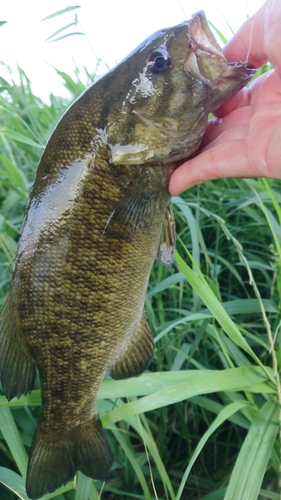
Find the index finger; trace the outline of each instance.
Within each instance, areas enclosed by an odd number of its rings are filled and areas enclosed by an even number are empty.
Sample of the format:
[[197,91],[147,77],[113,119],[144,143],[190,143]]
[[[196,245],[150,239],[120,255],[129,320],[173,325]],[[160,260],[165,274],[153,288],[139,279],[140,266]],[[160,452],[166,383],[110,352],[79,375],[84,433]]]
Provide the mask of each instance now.
[[267,0],[263,6],[249,19],[246,21],[224,48],[224,53],[228,61],[239,61],[243,62],[247,60],[249,65],[258,68],[269,61],[277,72],[281,75],[281,60],[280,56],[281,36],[280,24],[281,22],[281,2],[278,0]]

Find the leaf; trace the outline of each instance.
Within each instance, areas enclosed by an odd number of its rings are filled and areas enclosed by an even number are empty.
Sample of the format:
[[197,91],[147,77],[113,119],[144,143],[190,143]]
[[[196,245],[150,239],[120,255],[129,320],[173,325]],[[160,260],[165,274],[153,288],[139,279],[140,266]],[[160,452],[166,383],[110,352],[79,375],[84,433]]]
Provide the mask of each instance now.
[[73,94],[74,97],[76,97],[82,93],[85,89],[85,85],[79,80],[76,82],[65,72],[59,70],[52,66],[58,75],[61,76],[64,81],[64,83],[63,84],[68,91]]
[[61,28],[55,32],[46,39],[44,40],[45,42],[49,40],[57,35],[63,31],[67,29],[72,26],[76,25],[76,23],[74,22],[71,23]]
[[[131,427],[135,429],[142,438],[145,445],[152,457],[154,461],[164,486],[164,487],[168,489],[170,496],[171,500],[175,500],[175,496],[171,480],[163,462],[155,444],[154,440],[150,434],[149,434],[141,423],[139,418],[135,417],[131,417],[126,420]],[[167,494],[166,498],[169,498]]]
[[183,273],[175,273],[162,281],[158,284],[151,290],[147,293],[146,298],[148,298],[175,285],[181,281],[185,279]]
[[[5,167],[6,171],[6,176],[14,183],[12,184],[17,185],[13,188],[17,187],[23,190],[27,189],[27,180],[24,174],[21,170],[21,169],[17,167],[17,165],[4,155],[0,154],[0,159],[3,163]],[[1,168],[1,173],[5,173]]]
[[[28,196],[28,194],[21,191],[15,184],[8,181],[0,177],[0,182],[0,184],[4,186],[18,194],[23,200],[27,200]],[[0,176],[3,174],[3,170],[1,168],[0,171]]]
[[86,35],[82,32],[73,32],[68,34],[67,34],[55,39],[56,40],[52,40],[48,43],[53,43],[68,37],[75,35]]
[[[25,485],[25,481],[20,475],[15,472],[4,467],[0,467],[0,482],[4,485],[11,491],[15,494],[22,500],[30,500],[26,493]],[[64,493],[73,489],[73,480],[66,485],[61,487],[51,494],[47,494],[42,497],[42,500],[49,500],[54,498],[58,500],[65,498],[59,494]],[[87,500],[84,497],[83,500]]]
[[[151,498],[146,480],[141,467],[137,459],[132,450],[128,445],[121,431],[114,426],[111,429],[111,431],[120,444],[125,453],[128,460],[131,464],[137,476],[141,486],[143,490],[144,496],[146,500],[150,500]],[[80,499],[83,500],[85,499]]]
[[13,238],[3,231],[4,232],[0,232],[0,247],[6,256],[11,265],[15,257],[15,253],[16,251],[17,245]]
[[21,133],[7,128],[5,128],[0,130],[0,133],[2,133],[7,136],[15,140],[26,144],[44,149],[44,146],[30,139]]
[[61,10],[57,11],[54,13],[44,18],[39,22],[41,22],[45,21],[63,14],[66,12],[67,12],[80,8],[80,6],[78,5],[74,6],[69,6]]
[[[218,35],[224,44],[226,44],[228,40],[226,38],[222,33],[213,23],[209,21],[209,23],[213,29]],[[233,31],[228,23],[227,24],[229,28],[232,32],[234,35]]]
[[7,21],[0,21],[0,27],[7,23]]
[[75,496],[75,500],[87,500],[89,496],[90,487],[93,480],[89,477],[85,476],[82,472],[78,471],[77,476],[77,487]]
[[4,485],[11,491],[19,498],[22,500],[29,500],[29,499],[26,493],[25,486],[25,482],[23,478],[18,474],[15,472],[4,467],[0,467],[0,482]]
[[225,500],[237,500],[238,498],[250,500],[257,500],[260,493],[260,489],[276,437],[278,430],[278,405],[273,399],[269,399],[263,406],[256,417],[247,435],[235,464],[225,496]]
[[260,495],[270,500],[280,500],[280,494],[275,492],[262,489],[260,491]]
[[[226,385],[227,390],[233,390],[233,384],[228,385],[227,379],[232,377],[238,385],[242,379],[241,391],[244,388],[255,391],[255,387],[258,386],[260,392],[269,393],[274,392],[274,388],[269,385],[264,371],[257,367],[245,367],[241,368],[233,368],[230,375],[229,370],[187,370],[151,373],[145,373],[140,376],[122,380],[115,380],[108,378],[104,379],[99,389],[97,396],[97,400],[116,398],[142,396],[157,394],[161,390],[165,391],[183,384],[187,387],[191,385],[193,381],[203,379],[207,380],[211,375],[216,379],[216,374],[221,381],[226,376]],[[5,396],[0,396],[0,407],[15,407],[29,405],[35,406],[41,404],[40,390],[34,390],[30,394],[16,398],[8,402]],[[211,386],[209,392],[213,392]]]
[[263,182],[268,192],[274,207],[278,215],[279,223],[280,227],[281,225],[281,210],[279,205],[276,199],[272,190],[271,190],[269,185],[266,179],[262,179]]
[[[172,202],[177,205],[186,221],[189,229],[192,242],[192,250],[191,252],[194,259],[198,266],[200,265],[200,250],[199,239],[201,231],[199,225],[190,208],[184,201],[181,197],[173,197]],[[202,243],[202,237],[201,240]]]
[[16,425],[10,409],[6,407],[2,407],[0,410],[0,429],[7,444],[22,475],[25,478],[27,466],[28,458],[19,433],[18,429]]
[[[276,222],[271,213],[265,206],[257,192],[255,193],[259,201],[261,207],[265,215],[273,237],[275,243],[279,258],[281,261],[281,250],[280,239],[281,238],[277,237],[281,235],[276,234],[275,227],[279,233],[280,231],[280,227]],[[277,211],[279,218],[279,223],[281,218],[279,206],[277,209],[276,205],[278,206],[275,199],[274,201],[274,205],[277,210]],[[271,192],[269,191],[271,196],[272,196],[272,202],[274,198]]]
[[196,448],[194,453],[184,474],[177,494],[176,500],[180,500],[186,482],[189,474],[196,460],[201,452],[207,441],[216,430],[228,419],[235,413],[237,412],[247,405],[248,403],[244,401],[237,401],[225,407],[219,414],[209,428],[202,437]]
[[[218,300],[204,279],[201,273],[198,277],[177,252],[175,252],[175,258],[179,267],[192,287],[194,288],[201,299],[205,304],[231,340],[248,353],[255,361],[258,364],[262,367],[263,365],[244,338],[235,324],[225,311],[222,305]],[[192,257],[188,252],[189,256],[193,261]]]
[[190,398],[194,396],[222,391],[251,391],[251,386],[255,388],[255,384],[259,384],[264,381],[268,380],[264,372],[258,367],[247,368],[234,368],[218,371],[210,371],[201,375],[199,369],[197,378],[157,391],[152,394],[115,409],[102,417],[102,421],[104,426],[117,422],[133,415],[139,414],[179,402]]

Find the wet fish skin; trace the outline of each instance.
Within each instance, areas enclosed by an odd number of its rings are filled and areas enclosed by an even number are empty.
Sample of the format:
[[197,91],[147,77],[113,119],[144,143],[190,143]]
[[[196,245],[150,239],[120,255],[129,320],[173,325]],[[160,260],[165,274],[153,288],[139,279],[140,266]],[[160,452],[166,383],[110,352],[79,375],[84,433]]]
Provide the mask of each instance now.
[[[42,412],[32,444],[27,476],[27,495],[35,500],[71,479],[78,470],[95,479],[106,479],[112,462],[109,446],[99,420],[95,403],[97,391],[107,369],[115,379],[141,374],[151,362],[153,343],[143,309],[145,294],[152,265],[157,253],[164,262],[171,261],[174,232],[167,188],[170,176],[174,169],[197,149],[207,124],[208,113],[225,99],[244,86],[254,73],[244,65],[228,66],[203,14],[199,13],[189,21],[175,27],[158,32],[148,39],[112,71],[93,85],[71,106],[57,126],[48,143],[40,162],[27,208],[10,285],[3,305],[0,332],[0,370],[3,389],[8,400],[32,390],[36,366],[39,372],[42,391]],[[155,67],[157,57],[160,69]]]

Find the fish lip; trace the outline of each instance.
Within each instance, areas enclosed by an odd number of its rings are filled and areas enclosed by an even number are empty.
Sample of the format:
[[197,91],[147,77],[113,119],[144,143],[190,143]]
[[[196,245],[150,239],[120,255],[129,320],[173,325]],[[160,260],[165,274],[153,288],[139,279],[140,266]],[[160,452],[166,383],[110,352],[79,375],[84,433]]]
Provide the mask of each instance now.
[[[211,86],[213,78],[209,79],[209,76],[203,74],[200,62],[200,55],[204,54],[208,57],[214,57],[221,61],[223,67],[221,73],[227,66],[227,61],[223,55],[222,50],[211,31],[205,14],[202,10],[194,14],[188,23],[187,43],[189,51],[189,55],[184,66],[186,72],[195,79],[199,79],[207,85]],[[220,75],[218,73],[215,78]]]
[[[216,110],[222,103],[224,101],[230,98],[238,92],[250,82],[256,72],[256,69],[248,66],[247,61],[242,63],[228,63],[226,67],[220,74],[219,76],[210,83],[211,92],[209,98],[209,105],[205,108],[208,113]],[[217,89],[220,89],[220,92],[217,92]]]
[[[248,66],[248,61],[240,62],[228,62],[224,55],[222,50],[210,28],[207,18],[204,11],[199,11],[194,14],[189,22],[189,30],[187,38],[187,43],[189,46],[190,53],[185,65],[185,69],[191,76],[200,80],[210,87],[214,87],[221,78],[234,78],[236,81],[239,77],[246,84],[253,77],[256,71],[254,68]],[[205,54],[207,58],[213,58],[218,60],[218,74],[212,73],[206,74],[200,63],[200,54]]]
[[189,32],[191,47],[194,50],[201,50],[209,54],[223,57],[222,50],[210,28],[205,12],[202,10],[194,13],[191,18],[189,22]]
[[[228,62],[227,66],[225,70],[218,78],[225,77],[223,78],[234,77],[238,78],[239,75],[242,80],[243,80],[243,72],[244,74],[244,80],[251,80],[254,75],[255,75],[256,71],[255,67],[248,66],[248,62],[246,61],[244,62]],[[212,84],[216,84],[215,80]]]
[[200,50],[211,55],[218,55],[222,56],[221,51],[219,51],[214,47],[210,44],[203,44],[198,41],[194,36],[190,34],[189,37],[189,41],[191,50],[195,53]]
[[248,66],[248,61],[243,61],[245,62],[228,62],[228,66],[233,67],[238,69],[240,68],[244,68],[247,70],[248,74],[253,76],[256,72],[256,68],[252,67],[253,66]]
[[[188,38],[188,42],[190,46],[191,51],[195,53],[200,51],[216,56],[222,56],[222,52],[221,48],[219,48],[213,45],[201,24],[195,23],[197,20],[197,18],[192,19],[190,25],[190,30]],[[203,38],[203,43],[202,41]]]

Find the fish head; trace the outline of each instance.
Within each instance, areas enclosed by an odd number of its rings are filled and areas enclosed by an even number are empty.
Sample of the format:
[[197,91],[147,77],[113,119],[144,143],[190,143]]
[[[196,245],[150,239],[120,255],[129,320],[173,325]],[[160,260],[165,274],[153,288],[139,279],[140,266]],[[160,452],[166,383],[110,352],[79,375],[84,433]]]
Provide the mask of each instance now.
[[219,106],[226,99],[232,96],[249,82],[255,71],[244,63],[228,63],[210,28],[204,12],[200,11],[189,20],[172,28],[160,30],[146,40],[118,66],[113,70],[112,87],[118,86],[118,96],[116,97],[109,113],[105,131],[107,143],[111,151],[111,160],[113,164],[128,164],[136,165],[156,162],[172,162],[186,158],[198,148],[207,125],[208,114]]

